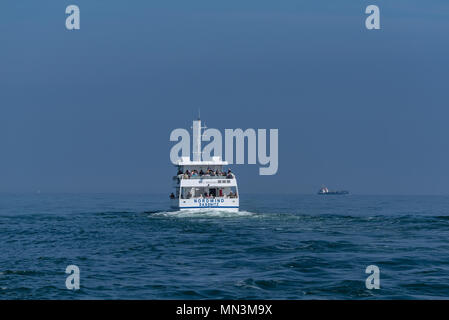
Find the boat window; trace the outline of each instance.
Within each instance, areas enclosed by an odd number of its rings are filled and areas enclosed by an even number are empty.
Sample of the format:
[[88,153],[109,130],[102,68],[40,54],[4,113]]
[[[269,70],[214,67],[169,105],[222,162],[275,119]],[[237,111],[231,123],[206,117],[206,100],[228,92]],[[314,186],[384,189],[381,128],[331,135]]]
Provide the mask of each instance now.
[[238,198],[236,187],[181,187],[181,199],[205,198]]

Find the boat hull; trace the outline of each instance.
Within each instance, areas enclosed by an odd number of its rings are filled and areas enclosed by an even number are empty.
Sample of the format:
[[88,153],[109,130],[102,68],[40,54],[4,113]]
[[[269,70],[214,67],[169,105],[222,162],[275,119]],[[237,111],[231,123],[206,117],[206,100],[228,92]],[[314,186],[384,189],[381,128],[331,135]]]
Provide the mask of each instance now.
[[183,211],[195,211],[202,212],[200,211],[207,212],[213,211],[222,212],[238,212],[240,208],[236,207],[199,207],[197,208],[178,208],[178,210]]
[[318,195],[346,195],[350,193],[347,191],[330,191],[328,192],[318,192]]
[[228,199],[185,199],[173,200],[172,204],[172,208],[183,211],[183,210],[206,211],[216,211],[235,212],[239,212],[239,199],[235,198],[230,198],[232,199],[226,198]]

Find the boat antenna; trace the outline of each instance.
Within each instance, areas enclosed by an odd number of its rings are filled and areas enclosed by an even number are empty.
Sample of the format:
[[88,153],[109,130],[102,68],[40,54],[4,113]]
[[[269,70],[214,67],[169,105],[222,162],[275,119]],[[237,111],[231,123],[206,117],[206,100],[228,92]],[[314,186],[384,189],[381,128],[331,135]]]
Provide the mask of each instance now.
[[200,108],[198,108],[198,120],[200,120],[201,119],[200,114]]

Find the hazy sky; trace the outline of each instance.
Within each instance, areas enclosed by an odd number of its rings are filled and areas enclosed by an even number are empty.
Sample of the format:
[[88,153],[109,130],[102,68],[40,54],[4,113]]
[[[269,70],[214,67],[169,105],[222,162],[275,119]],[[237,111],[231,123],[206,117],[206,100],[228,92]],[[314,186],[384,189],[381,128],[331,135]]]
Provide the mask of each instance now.
[[[286,0],[282,1],[254,0],[134,0],[130,1],[92,0],[47,0],[33,1],[1,0],[0,10],[0,192],[154,192],[169,193],[174,169],[169,161],[170,131],[181,127],[189,129],[198,109],[209,128],[279,128],[279,170],[276,176],[258,176],[258,165],[242,165],[232,167],[239,176],[240,193],[314,193],[323,183],[332,189],[341,188],[362,194],[449,194],[449,2],[445,0],[418,1],[414,0],[363,1],[345,0]],[[65,30],[65,7],[75,3],[81,8],[81,31]],[[381,9],[381,31],[365,30],[365,7],[376,3]]]

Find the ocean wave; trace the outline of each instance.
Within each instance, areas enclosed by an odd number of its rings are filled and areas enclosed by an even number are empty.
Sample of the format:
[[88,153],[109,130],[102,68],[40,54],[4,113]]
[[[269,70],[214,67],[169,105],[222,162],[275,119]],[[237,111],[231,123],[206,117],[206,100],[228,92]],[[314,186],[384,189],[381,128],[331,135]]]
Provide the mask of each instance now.
[[40,271],[30,270],[5,270],[0,274],[3,275],[11,275],[30,276],[36,276],[43,275],[44,273]]

